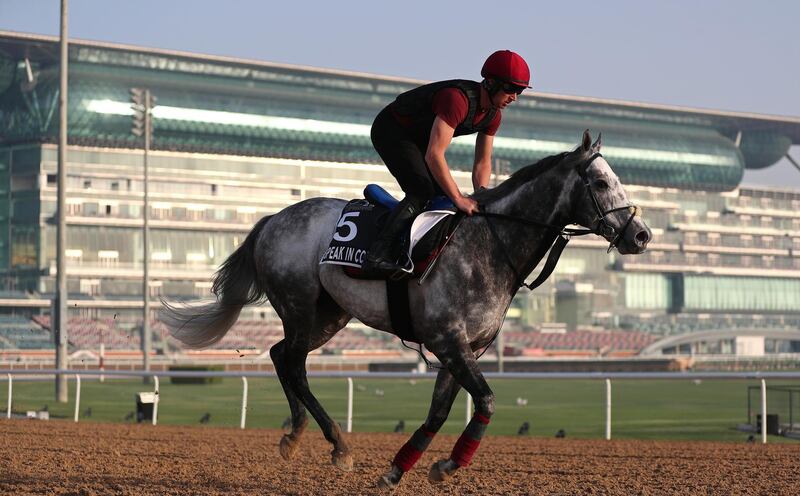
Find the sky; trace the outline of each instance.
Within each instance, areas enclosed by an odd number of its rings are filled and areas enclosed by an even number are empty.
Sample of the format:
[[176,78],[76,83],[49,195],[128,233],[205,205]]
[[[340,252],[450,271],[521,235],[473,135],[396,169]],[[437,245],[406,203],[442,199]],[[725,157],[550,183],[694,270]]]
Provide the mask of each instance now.
[[[429,80],[457,78],[479,79],[480,66],[487,55],[497,49],[511,49],[523,55],[531,65],[534,91],[713,109],[800,117],[800,40],[796,21],[800,18],[800,1],[681,0],[533,1],[503,2],[404,0],[274,2],[267,0],[69,0],[69,35],[73,38],[112,42],[258,60]],[[59,29],[60,0],[0,0],[0,29],[57,36]],[[763,171],[746,171],[743,183],[800,188],[800,172],[785,159]],[[789,152],[800,162],[800,147],[794,146]]]

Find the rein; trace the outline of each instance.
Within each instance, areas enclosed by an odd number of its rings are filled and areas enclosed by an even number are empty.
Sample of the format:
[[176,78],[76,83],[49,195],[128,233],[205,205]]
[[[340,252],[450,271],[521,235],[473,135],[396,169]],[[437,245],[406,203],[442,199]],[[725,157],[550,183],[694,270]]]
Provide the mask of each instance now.
[[[597,233],[593,230],[561,227],[513,216],[482,211],[475,214],[486,218],[490,232],[501,247],[507,264],[512,270],[516,277],[515,288],[525,287],[532,291],[543,283],[552,273],[556,266],[561,254],[572,236],[578,236]],[[526,284],[525,279],[529,273],[521,274],[512,261],[507,248],[499,236],[491,219],[492,218],[511,221],[532,227],[543,227],[558,231],[556,239],[548,249],[549,255],[542,270],[535,280]]]

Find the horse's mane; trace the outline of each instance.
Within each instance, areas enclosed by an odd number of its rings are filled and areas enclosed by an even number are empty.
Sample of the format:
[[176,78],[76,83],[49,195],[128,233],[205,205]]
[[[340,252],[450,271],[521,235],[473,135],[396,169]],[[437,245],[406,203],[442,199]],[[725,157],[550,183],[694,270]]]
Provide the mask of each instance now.
[[550,170],[560,163],[570,152],[563,152],[558,154],[546,157],[535,163],[526,166],[513,173],[509,178],[493,188],[489,189],[485,189],[475,193],[472,198],[479,203],[484,204],[489,203],[504,197],[521,185]]

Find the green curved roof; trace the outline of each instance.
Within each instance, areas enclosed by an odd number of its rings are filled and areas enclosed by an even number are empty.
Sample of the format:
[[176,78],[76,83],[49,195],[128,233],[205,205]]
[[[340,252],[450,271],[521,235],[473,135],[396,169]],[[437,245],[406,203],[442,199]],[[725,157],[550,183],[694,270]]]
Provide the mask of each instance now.
[[[130,130],[129,87],[148,87],[158,99],[154,114],[154,148],[161,149],[353,162],[380,162],[369,140],[369,127],[376,113],[397,94],[424,82],[383,77],[88,42],[70,43],[69,118],[70,142],[113,147],[138,146]],[[739,185],[745,167],[763,168],[781,158],[790,144],[800,142],[800,120],[694,110],[538,94],[524,97],[503,114],[504,124],[495,141],[495,157],[506,160],[512,170],[577,145],[583,128],[603,132],[604,154],[622,179],[628,183],[713,191],[730,190]],[[56,140],[57,130],[58,47],[55,38],[0,32],[0,143]],[[472,163],[471,137],[461,137],[447,153],[453,167],[469,169]],[[27,56],[35,78],[30,83],[24,61]],[[741,131],[740,148],[733,142]]]

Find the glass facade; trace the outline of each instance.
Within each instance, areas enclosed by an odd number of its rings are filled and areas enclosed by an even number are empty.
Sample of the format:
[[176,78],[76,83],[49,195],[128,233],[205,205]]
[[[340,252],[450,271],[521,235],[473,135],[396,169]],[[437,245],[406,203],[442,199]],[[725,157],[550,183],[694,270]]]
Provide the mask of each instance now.
[[687,275],[684,278],[684,302],[686,310],[701,311],[723,311],[740,312],[744,311],[761,312],[800,312],[800,280],[794,279],[732,277],[718,277]]
[[[368,130],[376,113],[399,93],[415,86],[415,82],[368,76],[231,61],[207,60],[197,57],[130,51],[76,44],[71,46],[69,117],[70,141],[90,147],[136,147],[140,142],[130,133],[131,115],[128,92],[133,83],[149,88],[158,99],[154,112],[154,148],[162,150],[373,164],[381,162],[371,147]],[[759,166],[782,155],[788,138],[779,132],[747,133],[740,150],[732,140],[728,129],[707,116],[657,110],[625,108],[619,104],[573,101],[543,95],[525,96],[504,114],[502,131],[495,141],[495,156],[508,163],[509,172],[576,145],[585,127],[604,132],[604,151],[625,183],[710,191],[729,191],[739,185],[746,162]],[[34,86],[9,85],[0,95],[0,132],[12,141],[56,140],[57,73],[52,71],[56,61],[45,58],[31,62],[41,73]],[[473,162],[472,138],[461,137],[449,149],[448,158],[452,166],[467,171]],[[21,78],[23,68],[0,55],[7,77]],[[0,46],[9,45],[9,55],[26,42],[0,39]]]
[[626,274],[624,278],[625,284],[625,307],[632,309],[653,310],[658,310],[665,311],[669,309],[673,306],[672,295],[672,281],[667,275],[661,274],[637,274]]
[[[304,199],[318,196],[359,198],[366,183],[377,182],[399,197],[403,194],[374,151],[368,134],[373,117],[397,94],[419,84],[412,81],[217,59],[75,44],[71,45],[67,190],[67,260],[70,292],[85,298],[131,300],[141,295],[143,187],[141,142],[131,134],[130,86],[144,86],[155,94],[153,151],[150,156],[151,293],[181,298],[208,296],[213,271],[241,241],[258,219]],[[603,133],[603,152],[626,186],[631,201],[641,206],[655,237],[646,254],[630,258],[604,252],[608,244],[592,237],[571,240],[550,282],[533,295],[520,293],[515,304],[528,324],[556,319],[579,325],[626,326],[660,334],[701,329],[710,322],[703,314],[736,313],[745,325],[776,314],[779,326],[800,313],[800,193],[766,188],[739,188],[744,167],[761,167],[780,156],[795,129],[756,121],[765,130],[736,133],[747,121],[704,114],[543,95],[525,95],[503,115],[502,131],[495,139],[495,155],[506,174],[549,155],[575,147],[585,127]],[[57,66],[52,43],[0,39],[0,223],[0,262],[5,288],[51,294],[55,283],[56,237],[56,198]],[[461,137],[449,149],[448,158],[459,186],[471,191],[472,138]],[[30,61],[38,75],[35,85],[18,84],[24,76],[17,59],[31,42],[41,48]]]

